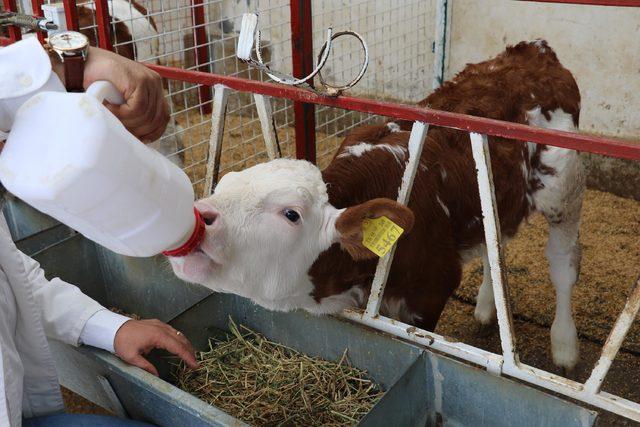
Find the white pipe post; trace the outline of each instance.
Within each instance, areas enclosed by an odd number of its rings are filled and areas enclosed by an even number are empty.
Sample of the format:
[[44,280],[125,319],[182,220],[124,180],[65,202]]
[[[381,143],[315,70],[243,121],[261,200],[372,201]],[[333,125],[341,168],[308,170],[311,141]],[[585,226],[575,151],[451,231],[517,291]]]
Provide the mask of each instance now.
[[[408,205],[410,195],[418,168],[424,143],[428,130],[428,125],[424,123],[415,121],[413,125],[409,139],[408,148],[408,153],[409,157],[403,175],[397,199],[398,203]],[[397,245],[398,244],[394,244],[393,248],[384,256],[379,260],[371,288],[370,294],[365,312],[367,316],[374,317],[378,315],[386,283],[390,270]]]
[[209,142],[209,150],[208,159],[206,167],[205,182],[202,197],[207,197],[212,193],[214,182],[217,182],[220,166],[220,159],[221,155],[227,104],[229,92],[229,88],[221,84],[214,85],[213,109],[211,119],[211,126]]
[[501,341],[505,365],[517,365],[517,360],[511,312],[507,289],[507,281],[504,271],[504,260],[501,245],[502,244],[495,194],[487,134],[470,133],[472,151],[477,171],[477,176],[483,220],[487,252],[490,268]]
[[258,94],[254,94],[254,99],[261,126],[267,152],[267,154],[270,160],[280,157],[280,152],[278,146],[276,130],[274,129],[273,115],[270,97],[265,96]]
[[433,90],[439,87],[443,84],[446,58],[447,22],[448,14],[448,0],[436,0],[435,25],[434,50]]
[[635,283],[625,305],[609,335],[601,351],[601,356],[585,384],[585,390],[592,393],[596,393],[600,392],[601,387],[615,357],[619,351],[627,334],[633,323],[640,309],[640,277]]

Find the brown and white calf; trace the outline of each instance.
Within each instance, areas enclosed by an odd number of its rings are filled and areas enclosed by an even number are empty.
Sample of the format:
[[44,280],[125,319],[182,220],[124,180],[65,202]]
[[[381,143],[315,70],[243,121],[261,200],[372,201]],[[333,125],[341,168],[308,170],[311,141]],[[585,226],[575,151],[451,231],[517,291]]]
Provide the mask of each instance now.
[[[313,313],[336,313],[347,307],[364,305],[378,258],[362,245],[362,220],[385,215],[411,232],[400,240],[384,296],[382,313],[432,331],[449,297],[460,284],[463,263],[476,256],[485,258],[485,272],[474,316],[483,324],[494,320],[495,310],[485,251],[478,189],[468,133],[440,127],[430,127],[408,209],[391,200],[396,198],[407,157],[410,123],[389,122],[383,125],[360,126],[346,138],[332,163],[322,172],[306,161],[280,159],[223,176],[213,195],[195,204],[207,219],[207,235],[198,252],[185,257],[170,259],[174,272],[184,280],[199,283],[217,291],[238,294],[272,310],[303,309]],[[549,239],[546,252],[557,296],[556,315],[551,331],[552,352],[556,365],[572,369],[578,360],[578,341],[571,311],[571,294],[580,267],[579,218],[585,184],[582,167],[577,152],[558,148],[489,137],[489,144],[502,234],[507,238],[514,236],[522,222],[534,211],[542,212],[549,224]],[[577,131],[581,97],[574,79],[545,41],[522,42],[491,60],[471,65],[420,103],[432,108],[568,131]]]

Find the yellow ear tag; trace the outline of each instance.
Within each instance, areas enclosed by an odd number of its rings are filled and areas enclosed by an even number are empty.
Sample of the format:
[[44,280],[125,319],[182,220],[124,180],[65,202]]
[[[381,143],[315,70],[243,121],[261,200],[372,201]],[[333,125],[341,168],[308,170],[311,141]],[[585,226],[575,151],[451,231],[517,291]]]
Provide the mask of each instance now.
[[404,232],[403,228],[396,224],[385,216],[372,219],[366,219],[362,221],[363,233],[363,245],[381,258],[389,252],[394,244]]

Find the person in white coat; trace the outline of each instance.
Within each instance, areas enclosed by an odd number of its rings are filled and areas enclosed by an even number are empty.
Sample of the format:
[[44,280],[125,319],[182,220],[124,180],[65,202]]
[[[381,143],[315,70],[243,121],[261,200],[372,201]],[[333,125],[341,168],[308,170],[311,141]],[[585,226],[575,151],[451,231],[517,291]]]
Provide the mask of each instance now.
[[[192,368],[197,367],[193,348],[184,335],[158,320],[134,320],[109,311],[74,286],[59,279],[47,280],[38,263],[18,250],[11,238],[5,219],[0,216],[0,426],[73,425],[128,425],[130,421],[109,417],[92,416],[89,420],[79,415],[65,414],[56,371],[47,339],[58,340],[75,346],[85,344],[113,352],[123,360],[157,375],[157,371],[144,355],[154,348],[162,348],[180,357]],[[121,106],[109,106],[112,111],[135,136],[150,142],[162,135],[169,116],[160,77],[145,67],[107,51],[91,48],[85,65],[84,88],[98,80],[109,80],[123,93],[126,102]],[[19,98],[25,98],[64,78],[60,68],[34,37],[0,49],[0,141],[9,133]]]

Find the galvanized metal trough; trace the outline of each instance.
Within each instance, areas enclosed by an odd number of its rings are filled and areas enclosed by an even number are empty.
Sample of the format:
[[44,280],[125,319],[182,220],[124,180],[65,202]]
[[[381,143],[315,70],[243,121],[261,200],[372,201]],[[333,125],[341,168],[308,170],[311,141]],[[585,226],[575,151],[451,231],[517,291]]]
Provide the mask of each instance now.
[[[338,360],[346,347],[352,364],[367,371],[386,391],[385,395],[358,425],[410,426],[435,425],[470,426],[592,426],[597,413],[512,380],[490,374],[486,371],[342,319],[327,316],[318,318],[301,312],[279,313],[265,310],[242,298],[232,295],[214,294],[202,287],[184,283],[174,277],[167,263],[162,259],[132,259],[115,255],[16,200],[12,200],[4,207],[12,233],[20,248],[38,260],[51,278],[57,276],[77,285],[107,307],[116,306],[126,311],[169,322],[188,336],[197,348],[204,348],[209,337],[218,335],[227,325],[229,316],[270,338],[304,353],[330,360]],[[164,426],[227,426],[244,425],[241,421],[173,386],[170,382],[170,366],[164,358],[154,358],[162,379],[127,365],[111,354],[91,348],[75,348],[51,341],[62,385],[122,417],[131,417]]]

